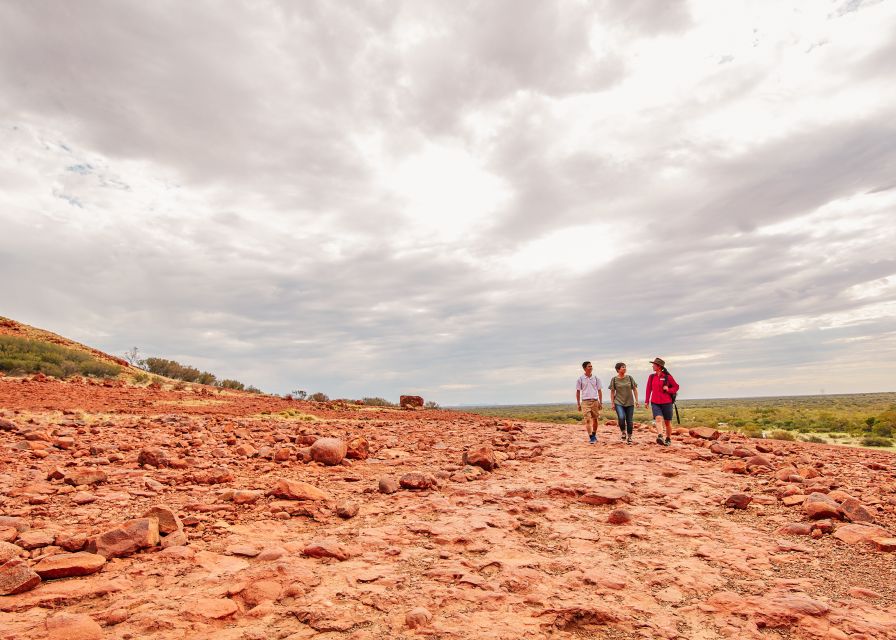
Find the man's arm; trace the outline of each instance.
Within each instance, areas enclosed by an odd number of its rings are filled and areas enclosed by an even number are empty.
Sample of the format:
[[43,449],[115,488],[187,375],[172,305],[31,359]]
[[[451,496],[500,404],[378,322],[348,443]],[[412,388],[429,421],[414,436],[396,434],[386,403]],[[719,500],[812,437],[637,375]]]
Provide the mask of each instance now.
[[578,388],[576,391],[576,401],[577,407],[580,411],[581,409],[581,392]]
[[598,390],[598,394],[599,408],[602,408],[602,402],[603,398],[602,389],[599,388]]

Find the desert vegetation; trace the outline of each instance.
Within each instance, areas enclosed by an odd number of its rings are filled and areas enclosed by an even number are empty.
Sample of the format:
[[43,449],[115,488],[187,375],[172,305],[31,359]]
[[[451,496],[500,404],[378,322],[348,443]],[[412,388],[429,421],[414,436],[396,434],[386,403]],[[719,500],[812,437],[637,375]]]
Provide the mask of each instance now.
[[[236,379],[218,379],[216,375],[189,365],[182,364],[173,360],[156,357],[140,358],[138,348],[134,347],[123,355],[126,361],[130,364],[151,374],[185,382],[202,384],[232,390],[246,391],[254,393],[261,393],[261,390],[253,386],[248,386]],[[135,379],[145,381],[144,375],[138,374],[139,378]]]
[[60,378],[66,378],[76,375],[91,377],[114,377],[120,373],[122,367],[109,363],[100,361],[89,354],[75,349],[43,341],[7,335],[0,335],[0,370],[6,374],[19,375],[39,373]]
[[[764,437],[782,440],[801,440],[811,442],[839,442],[878,447],[893,447],[896,433],[896,393],[855,394],[694,400],[680,400],[678,404],[682,426],[713,426],[721,429],[741,432],[750,437]],[[558,424],[578,424],[582,419],[574,404],[561,404],[471,407],[464,410],[484,415]],[[638,407],[635,414],[636,421],[646,422],[652,419],[644,408]],[[604,415],[608,420],[615,417],[612,407],[605,403]]]

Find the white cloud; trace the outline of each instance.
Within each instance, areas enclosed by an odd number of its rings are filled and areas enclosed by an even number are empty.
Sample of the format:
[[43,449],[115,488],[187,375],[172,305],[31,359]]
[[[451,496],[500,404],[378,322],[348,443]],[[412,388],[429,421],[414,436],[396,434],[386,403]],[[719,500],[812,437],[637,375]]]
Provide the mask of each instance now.
[[[691,396],[773,391],[782,366],[793,366],[791,393],[818,391],[817,369],[854,380],[855,390],[892,387],[894,286],[896,92],[890,74],[896,13],[893,3],[789,2],[531,2],[523,13],[516,2],[335,4],[262,2],[192,3],[187,7],[96,0],[67,12],[44,2],[0,5],[0,313],[117,351],[138,345],[147,353],[178,358],[281,393],[300,386],[339,396],[385,396],[425,388],[439,403],[566,400],[583,358],[610,372],[616,360],[630,361],[633,375],[647,375],[646,360],[662,353]],[[720,371],[737,371],[734,387]]]

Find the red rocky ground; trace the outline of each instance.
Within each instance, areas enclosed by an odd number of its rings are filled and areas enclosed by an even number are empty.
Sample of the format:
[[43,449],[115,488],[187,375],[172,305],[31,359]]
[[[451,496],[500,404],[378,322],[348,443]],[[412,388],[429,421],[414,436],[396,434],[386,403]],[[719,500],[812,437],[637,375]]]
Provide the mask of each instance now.
[[670,448],[655,446],[646,427],[637,429],[633,447],[618,442],[615,427],[602,426],[599,445],[587,445],[583,428],[494,420],[454,412],[386,410],[350,405],[303,403],[250,394],[160,391],[110,385],[0,378],[0,595],[0,638],[215,638],[219,640],[433,638],[896,638],[896,457],[889,453],[798,443],[759,441],[710,431],[679,434]]

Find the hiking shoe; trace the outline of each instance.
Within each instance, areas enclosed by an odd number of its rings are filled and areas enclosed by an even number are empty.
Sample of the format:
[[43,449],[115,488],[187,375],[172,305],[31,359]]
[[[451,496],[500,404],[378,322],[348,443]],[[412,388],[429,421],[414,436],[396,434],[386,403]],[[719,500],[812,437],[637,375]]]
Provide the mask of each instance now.
[[662,446],[665,444],[663,437],[661,435],[657,435],[656,442],[658,444]]
[[632,445],[632,440],[631,436],[628,436],[626,439],[626,444],[628,445]]
[[664,442],[664,446],[670,446],[671,444],[671,439],[667,437]]
[[626,435],[623,431],[623,433],[621,433],[621,440],[624,441],[626,440]]
[[595,434],[590,434],[589,437],[589,443],[592,444],[596,443],[597,439]]

